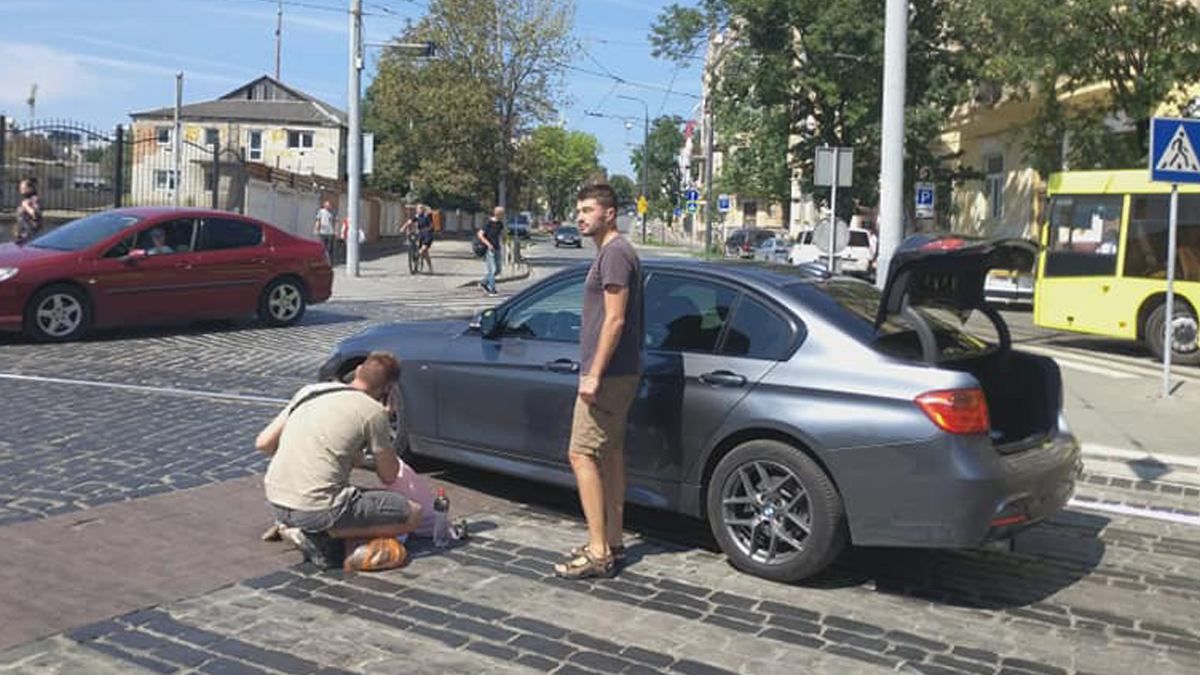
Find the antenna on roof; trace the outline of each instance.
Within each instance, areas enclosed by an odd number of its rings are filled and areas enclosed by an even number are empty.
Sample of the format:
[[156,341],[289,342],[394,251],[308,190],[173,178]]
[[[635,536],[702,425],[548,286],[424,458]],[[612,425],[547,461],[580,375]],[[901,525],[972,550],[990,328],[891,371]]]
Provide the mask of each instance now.
[[282,30],[283,8],[283,0],[279,0],[277,14],[277,25],[275,33],[276,40],[275,59],[275,66],[274,77],[279,82],[281,75],[281,52]]

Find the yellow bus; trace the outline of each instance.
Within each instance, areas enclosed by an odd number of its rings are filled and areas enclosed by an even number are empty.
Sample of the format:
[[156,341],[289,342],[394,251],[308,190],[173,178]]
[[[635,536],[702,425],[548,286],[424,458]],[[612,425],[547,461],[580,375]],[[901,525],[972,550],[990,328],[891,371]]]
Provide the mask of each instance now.
[[[1055,329],[1140,341],[1161,359],[1164,339],[1166,273],[1170,185],[1150,182],[1147,168],[1135,170],[1063,172],[1051,175],[1048,188],[1048,221],[1042,229],[1035,290],[1034,319],[1037,325]],[[1200,309],[1200,185],[1180,185],[1175,283],[1176,297],[1173,321],[1173,362],[1200,366],[1197,316]]]

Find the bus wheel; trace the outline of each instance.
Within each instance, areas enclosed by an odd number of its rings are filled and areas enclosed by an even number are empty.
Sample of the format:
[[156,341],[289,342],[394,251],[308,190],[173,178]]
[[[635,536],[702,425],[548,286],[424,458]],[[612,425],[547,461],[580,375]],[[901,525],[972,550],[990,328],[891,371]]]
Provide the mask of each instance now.
[[[1187,304],[1177,303],[1173,309],[1173,319],[1171,323],[1172,336],[1172,362],[1185,365],[1200,365],[1200,324],[1195,313]],[[1160,361],[1163,356],[1165,332],[1166,305],[1159,305],[1148,315],[1143,333],[1146,345]]]

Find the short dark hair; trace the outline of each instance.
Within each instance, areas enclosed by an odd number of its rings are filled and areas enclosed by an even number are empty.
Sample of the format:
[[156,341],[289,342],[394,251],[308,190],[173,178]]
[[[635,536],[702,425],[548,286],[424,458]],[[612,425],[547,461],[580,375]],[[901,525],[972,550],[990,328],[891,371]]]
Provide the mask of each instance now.
[[617,205],[617,200],[615,191],[608,183],[595,183],[584,186],[577,195],[577,201],[583,201],[589,199],[594,199],[601,208],[611,208],[615,209]]
[[357,375],[364,382],[373,389],[382,390],[398,380],[400,373],[400,365],[395,356],[388,352],[377,351],[371,353],[359,368]]

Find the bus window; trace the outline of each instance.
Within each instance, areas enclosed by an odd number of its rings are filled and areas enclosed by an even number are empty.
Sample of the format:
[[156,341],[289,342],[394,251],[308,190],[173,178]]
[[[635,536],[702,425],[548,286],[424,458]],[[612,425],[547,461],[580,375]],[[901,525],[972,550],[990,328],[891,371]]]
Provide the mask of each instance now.
[[[1132,199],[1125,257],[1125,276],[1142,278],[1165,279],[1168,237],[1169,195],[1134,195]],[[1176,279],[1183,281],[1200,281],[1200,194],[1180,194],[1179,198],[1178,217]]]
[[1054,195],[1050,204],[1049,242],[1044,271],[1046,277],[1097,276],[1112,276],[1116,274],[1117,250],[1123,196],[1117,195]]

